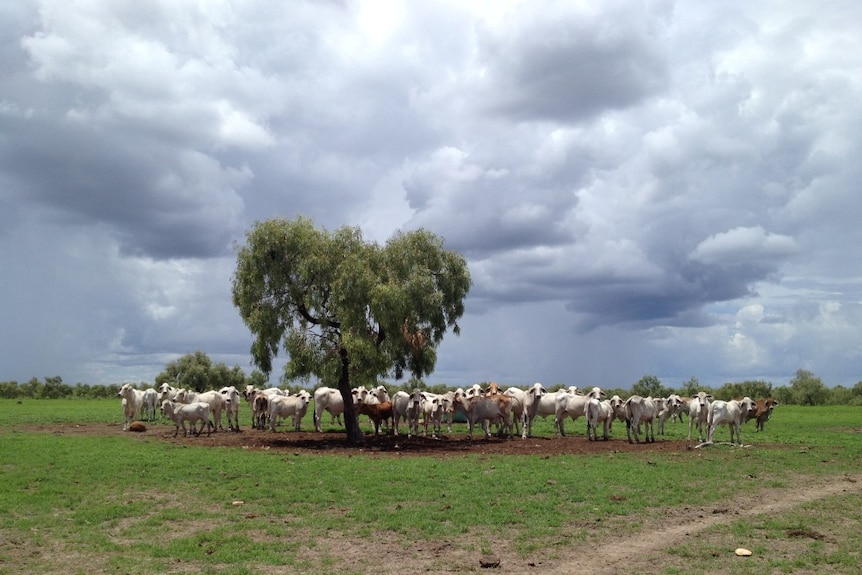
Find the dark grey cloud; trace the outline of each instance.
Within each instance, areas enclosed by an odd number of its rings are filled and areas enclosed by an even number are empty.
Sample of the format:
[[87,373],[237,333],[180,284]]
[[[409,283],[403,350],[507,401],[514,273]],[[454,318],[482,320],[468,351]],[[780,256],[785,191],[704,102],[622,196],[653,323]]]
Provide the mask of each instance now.
[[242,204],[235,190],[249,178],[241,169],[224,168],[211,157],[193,150],[166,148],[134,132],[109,133],[86,126],[72,125],[61,117],[32,117],[0,122],[15,138],[0,142],[0,167],[10,181],[10,197],[18,201],[37,203],[84,226],[105,225],[113,229],[124,250],[131,254],[161,258],[222,256],[242,226]]
[[499,28],[480,26],[478,31],[479,63],[482,73],[479,83],[484,106],[518,120],[579,121],[607,110],[628,108],[667,89],[670,73],[661,39],[665,14],[650,14],[643,4],[609,3],[601,13],[586,5],[556,3],[537,10],[527,5],[520,6],[507,16]]
[[646,372],[679,381],[694,375],[706,383],[755,376],[781,377],[804,365],[835,384],[858,378],[859,366],[859,273],[846,261],[862,235],[856,222],[861,116],[858,7],[852,2],[818,6],[734,2],[717,4],[663,2],[392,4],[382,11],[372,3],[192,4],[57,3],[34,0],[0,7],[0,262],[6,274],[0,284],[0,325],[24,325],[0,344],[1,379],[61,374],[70,379],[150,378],[177,354],[201,349],[247,367],[249,336],[229,300],[233,244],[256,219],[304,214],[329,229],[358,224],[367,238],[382,242],[398,229],[428,228],[467,256],[474,281],[460,338],[446,339],[435,376],[456,384],[485,380],[630,385]]

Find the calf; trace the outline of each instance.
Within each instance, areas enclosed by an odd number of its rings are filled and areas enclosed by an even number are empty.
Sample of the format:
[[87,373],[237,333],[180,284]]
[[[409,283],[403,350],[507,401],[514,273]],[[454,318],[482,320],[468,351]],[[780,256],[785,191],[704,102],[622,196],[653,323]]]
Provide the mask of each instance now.
[[[214,426],[210,417],[210,407],[208,403],[202,402],[194,402],[187,404],[179,403],[174,401],[166,400],[162,405],[162,409],[166,416],[175,423],[175,432],[173,436],[176,437],[181,426],[186,437],[190,432],[199,436],[205,425],[209,435]],[[196,426],[197,421],[201,421],[201,428],[197,431]],[[190,422],[191,429],[187,430],[185,425],[186,421]]]

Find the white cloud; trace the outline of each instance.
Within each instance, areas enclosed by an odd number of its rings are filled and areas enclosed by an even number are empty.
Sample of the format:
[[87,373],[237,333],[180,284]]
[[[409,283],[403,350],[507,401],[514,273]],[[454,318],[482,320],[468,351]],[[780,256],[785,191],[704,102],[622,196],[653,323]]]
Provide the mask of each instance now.
[[134,3],[32,0],[0,6],[0,263],[4,264],[2,325],[20,326],[0,344],[0,379],[60,374],[73,381],[147,378],[177,354],[201,349],[247,366],[249,336],[230,303],[231,246],[255,220],[304,213],[326,228],[360,224],[366,238],[384,242],[395,230],[426,227],[467,256],[474,280],[461,337],[445,341],[436,376],[457,384],[482,380],[567,382],[626,386],[648,372],[678,383],[694,375],[708,384],[749,377],[788,378],[802,365],[831,383],[853,383],[860,375],[860,273],[846,261],[862,237],[857,221],[862,89],[860,7],[855,4],[699,3],[444,2]]
[[792,237],[767,233],[760,225],[752,228],[737,227],[729,231],[713,235],[698,244],[691,254],[692,259],[707,264],[730,265],[743,265],[750,262],[777,264],[783,259],[798,252],[796,244]]

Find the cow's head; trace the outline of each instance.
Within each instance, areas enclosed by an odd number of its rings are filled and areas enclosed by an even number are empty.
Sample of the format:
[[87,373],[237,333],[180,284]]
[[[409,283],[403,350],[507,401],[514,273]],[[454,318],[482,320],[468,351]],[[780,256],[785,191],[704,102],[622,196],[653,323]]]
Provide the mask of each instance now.
[[526,392],[527,394],[532,396],[535,400],[539,398],[547,393],[545,389],[541,383],[535,382]]

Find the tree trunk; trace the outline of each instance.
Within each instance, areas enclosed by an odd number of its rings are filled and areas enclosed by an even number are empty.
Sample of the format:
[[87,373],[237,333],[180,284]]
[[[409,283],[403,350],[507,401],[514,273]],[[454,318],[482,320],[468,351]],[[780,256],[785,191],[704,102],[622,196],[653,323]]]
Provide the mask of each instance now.
[[352,393],[350,386],[349,369],[349,361],[347,350],[342,347],[339,352],[341,357],[342,368],[339,380],[339,388],[344,404],[344,411],[343,416],[347,434],[347,444],[356,446],[364,444],[364,436],[359,426],[357,411],[354,405]]

